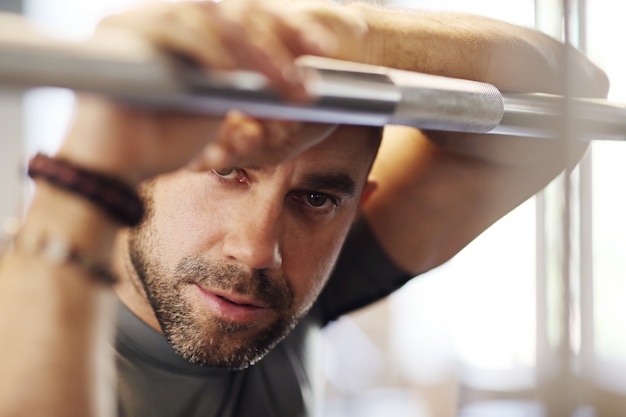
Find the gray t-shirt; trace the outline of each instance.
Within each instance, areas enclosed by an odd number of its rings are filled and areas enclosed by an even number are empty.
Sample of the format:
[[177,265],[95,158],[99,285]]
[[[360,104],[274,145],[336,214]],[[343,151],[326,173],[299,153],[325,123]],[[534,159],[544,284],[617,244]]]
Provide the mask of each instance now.
[[258,363],[242,371],[231,371],[189,363],[176,354],[162,335],[145,324],[120,302],[118,312],[118,327],[116,349],[117,368],[120,376],[118,380],[119,412],[120,417],[154,417],[158,416],[203,417],[253,416],[258,417],[289,417],[318,415],[319,398],[314,397],[315,393],[321,393],[321,378],[316,378],[314,339],[319,333],[312,314],[303,320],[290,335]]
[[364,221],[358,221],[352,229],[330,281],[311,311],[292,333],[258,363],[242,371],[231,371],[206,367],[189,363],[176,354],[162,335],[145,324],[121,303],[119,303],[116,354],[118,378],[119,417],[311,417],[319,415],[323,386],[316,346],[320,328],[330,320],[385,296],[407,281],[411,277],[397,268],[381,250]]

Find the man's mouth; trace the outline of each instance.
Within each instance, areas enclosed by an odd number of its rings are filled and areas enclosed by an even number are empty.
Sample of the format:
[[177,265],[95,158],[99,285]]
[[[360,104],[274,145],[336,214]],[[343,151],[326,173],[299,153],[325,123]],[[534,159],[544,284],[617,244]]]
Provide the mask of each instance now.
[[201,297],[202,303],[216,315],[225,320],[242,323],[249,323],[258,320],[270,310],[264,303],[249,297],[237,294],[229,294],[219,291],[209,290],[196,285]]
[[247,301],[245,298],[241,298],[236,296],[228,296],[217,293],[214,293],[216,296],[226,301],[237,305],[250,307],[257,308],[264,308],[262,304],[260,303],[251,301]]

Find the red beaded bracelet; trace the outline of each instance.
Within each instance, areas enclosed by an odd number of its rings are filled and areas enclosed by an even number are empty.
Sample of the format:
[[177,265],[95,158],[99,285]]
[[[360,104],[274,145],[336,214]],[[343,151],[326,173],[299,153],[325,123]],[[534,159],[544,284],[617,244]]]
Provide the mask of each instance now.
[[144,207],[140,197],[134,189],[117,179],[78,167],[65,160],[54,158],[38,153],[29,161],[28,174],[31,178],[40,178],[63,189],[70,191],[87,199],[102,209],[116,220],[127,226],[136,226],[142,220],[144,213]]

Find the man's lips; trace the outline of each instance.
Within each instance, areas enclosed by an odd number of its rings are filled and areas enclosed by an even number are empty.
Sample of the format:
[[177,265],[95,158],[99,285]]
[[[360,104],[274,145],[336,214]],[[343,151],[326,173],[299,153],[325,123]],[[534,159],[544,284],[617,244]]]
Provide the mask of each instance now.
[[248,297],[237,295],[231,295],[216,291],[206,291],[227,301],[231,302],[238,305],[259,308],[266,308],[261,302],[255,301]]
[[219,291],[212,291],[196,285],[203,301],[208,308],[212,310],[214,314],[225,320],[243,323],[252,322],[258,320],[270,310],[264,303],[245,296],[233,294],[229,294]]

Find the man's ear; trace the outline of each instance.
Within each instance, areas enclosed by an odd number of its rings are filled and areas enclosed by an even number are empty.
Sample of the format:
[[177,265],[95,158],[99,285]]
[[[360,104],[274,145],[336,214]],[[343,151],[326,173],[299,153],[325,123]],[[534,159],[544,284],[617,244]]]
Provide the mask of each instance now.
[[364,206],[371,195],[376,189],[378,186],[377,182],[376,182],[372,180],[368,180],[365,185],[361,196],[361,199],[359,207],[363,207]]

